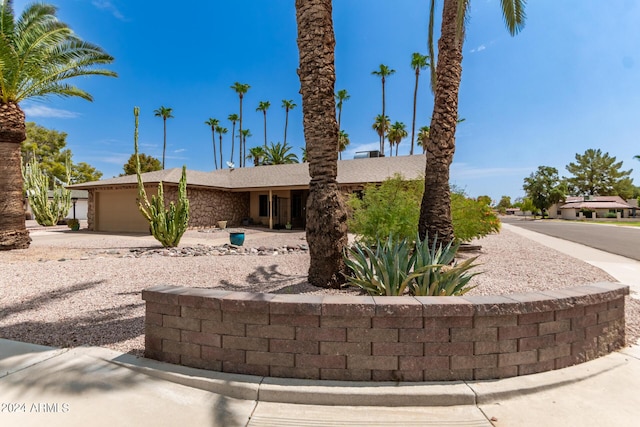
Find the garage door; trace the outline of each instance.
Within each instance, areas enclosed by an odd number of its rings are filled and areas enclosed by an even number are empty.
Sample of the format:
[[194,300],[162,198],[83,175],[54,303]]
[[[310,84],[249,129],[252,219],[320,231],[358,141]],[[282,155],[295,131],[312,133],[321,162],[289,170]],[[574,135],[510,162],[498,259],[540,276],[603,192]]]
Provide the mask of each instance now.
[[113,232],[138,232],[149,233],[149,224],[139,211],[136,202],[137,194],[137,190],[133,189],[129,190],[118,190],[96,191],[96,231]]

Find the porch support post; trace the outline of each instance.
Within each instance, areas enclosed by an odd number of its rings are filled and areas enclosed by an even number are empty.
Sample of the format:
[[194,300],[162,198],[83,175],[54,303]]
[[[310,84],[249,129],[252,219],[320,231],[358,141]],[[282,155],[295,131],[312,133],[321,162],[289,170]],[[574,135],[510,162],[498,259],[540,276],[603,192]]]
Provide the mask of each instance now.
[[270,188],[269,193],[269,201],[268,205],[269,211],[269,229],[273,229],[273,211],[272,200],[273,202],[272,195],[272,191]]

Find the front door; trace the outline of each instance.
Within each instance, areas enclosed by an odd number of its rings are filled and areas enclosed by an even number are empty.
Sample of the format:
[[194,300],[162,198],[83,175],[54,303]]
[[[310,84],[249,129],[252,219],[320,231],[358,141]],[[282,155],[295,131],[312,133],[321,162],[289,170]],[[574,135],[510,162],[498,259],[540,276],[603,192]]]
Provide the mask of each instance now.
[[291,223],[293,228],[304,229],[306,226],[306,204],[308,192],[307,190],[291,190]]

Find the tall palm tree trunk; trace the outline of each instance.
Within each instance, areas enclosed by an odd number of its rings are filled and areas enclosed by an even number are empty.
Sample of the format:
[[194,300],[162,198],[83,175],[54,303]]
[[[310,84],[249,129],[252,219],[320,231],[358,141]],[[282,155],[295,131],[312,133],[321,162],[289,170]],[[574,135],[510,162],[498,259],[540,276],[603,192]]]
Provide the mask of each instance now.
[[233,162],[234,149],[235,141],[235,122],[233,122],[232,125],[232,138],[231,151],[230,162]]
[[25,215],[23,191],[23,181],[21,169],[21,143],[26,139],[25,122],[25,116],[18,104],[11,103],[7,104],[0,104],[0,160],[0,209],[0,246],[0,250],[28,249],[31,239],[25,224]]
[[215,137],[215,132],[213,126],[212,127],[212,135],[213,153],[215,170],[219,169],[218,168],[217,161],[216,144]]
[[288,119],[289,109],[287,108],[286,107],[285,114],[285,120],[284,137],[283,144],[287,145],[286,144],[287,137]]
[[264,116],[264,146],[266,149],[267,145],[267,117],[266,110],[263,112]]
[[163,132],[164,136],[163,141],[163,149],[162,166],[163,171],[165,168],[165,163],[166,143],[166,122],[167,118],[165,117],[163,117]]
[[419,75],[420,71],[418,66],[415,71],[415,83],[413,101],[413,108],[412,127],[411,138],[410,155],[413,155],[414,150],[415,128],[416,119],[417,97],[418,91]]
[[456,26],[459,0],[444,0],[441,34],[438,44],[439,57],[437,62],[434,107],[429,136],[426,142],[427,156],[425,175],[425,189],[421,205],[418,232],[422,240],[427,233],[430,241],[436,238],[446,244],[454,239],[450,204],[449,169],[455,150],[455,136],[457,120],[459,86],[461,80],[462,46],[463,36],[458,36]]
[[223,169],[223,151],[222,153],[223,147],[223,139],[222,134],[219,134],[219,140],[220,158],[220,168]]
[[242,156],[243,150],[242,124],[243,112],[242,113],[243,96],[241,93],[239,96],[240,100],[239,125],[239,160],[238,167],[242,167],[243,165],[242,160],[243,154]]
[[307,203],[306,226],[306,235],[310,251],[309,283],[318,286],[336,288],[346,281],[343,275],[346,270],[342,254],[347,242],[346,210],[337,184],[338,128],[336,120],[334,95],[335,83],[335,69],[334,60],[335,38],[333,29],[331,0],[296,0],[296,14],[298,29],[298,45],[300,60],[298,72],[301,84],[304,132],[311,179]]
[[386,130],[384,125],[384,121],[386,117],[385,112],[385,78],[383,75],[381,79],[382,83],[382,109],[383,125],[381,138],[380,145],[380,151],[381,155],[384,155],[384,150],[385,132]]

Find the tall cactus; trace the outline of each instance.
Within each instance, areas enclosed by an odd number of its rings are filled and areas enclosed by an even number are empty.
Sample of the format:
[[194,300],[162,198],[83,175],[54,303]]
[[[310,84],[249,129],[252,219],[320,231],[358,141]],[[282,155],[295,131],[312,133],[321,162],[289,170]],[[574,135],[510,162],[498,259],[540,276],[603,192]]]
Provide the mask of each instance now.
[[[49,200],[48,194],[49,186],[49,178],[41,169],[34,155],[29,162],[22,167],[22,172],[25,191],[35,218],[38,224],[45,226],[51,226],[56,225],[58,221],[64,218],[67,214],[71,206],[71,191],[66,189],[60,184],[54,181],[53,190],[53,199]],[[67,186],[70,181],[70,167],[68,158],[65,164],[67,177]]]
[[177,247],[188,226],[189,216],[189,201],[187,197],[186,185],[186,167],[183,165],[181,178],[179,182],[178,197],[177,203],[170,202],[168,209],[165,206],[163,188],[163,183],[159,182],[158,194],[151,197],[151,203],[148,199],[141,176],[140,167],[140,162],[138,154],[138,127],[139,107],[134,107],[135,128],[134,133],[134,148],[136,160],[136,169],[138,184],[138,207],[143,216],[149,221],[152,235],[165,247]]

